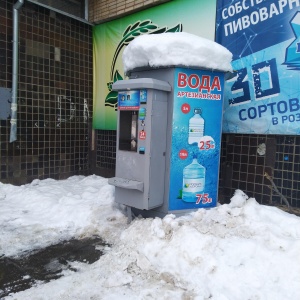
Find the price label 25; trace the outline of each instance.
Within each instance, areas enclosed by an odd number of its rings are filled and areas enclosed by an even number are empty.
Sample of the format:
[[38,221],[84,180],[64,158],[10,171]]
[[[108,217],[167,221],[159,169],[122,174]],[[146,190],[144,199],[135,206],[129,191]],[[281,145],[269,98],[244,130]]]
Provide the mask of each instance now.
[[199,150],[207,150],[214,149],[215,147],[215,142],[210,140],[206,141],[200,141],[199,144]]

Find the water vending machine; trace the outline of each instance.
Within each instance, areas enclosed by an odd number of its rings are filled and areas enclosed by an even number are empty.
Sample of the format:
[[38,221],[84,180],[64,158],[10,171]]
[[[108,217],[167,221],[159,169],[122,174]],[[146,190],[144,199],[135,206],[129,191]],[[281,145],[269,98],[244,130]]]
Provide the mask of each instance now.
[[116,176],[109,179],[109,183],[115,186],[115,202],[126,205],[131,217],[131,210],[144,216],[163,216],[169,213],[178,215],[199,208],[209,208],[217,205],[222,116],[223,102],[224,73],[200,69],[190,69],[178,67],[155,69],[135,69],[129,75],[130,79],[117,81],[113,85],[113,90],[118,91],[118,119],[116,161]]

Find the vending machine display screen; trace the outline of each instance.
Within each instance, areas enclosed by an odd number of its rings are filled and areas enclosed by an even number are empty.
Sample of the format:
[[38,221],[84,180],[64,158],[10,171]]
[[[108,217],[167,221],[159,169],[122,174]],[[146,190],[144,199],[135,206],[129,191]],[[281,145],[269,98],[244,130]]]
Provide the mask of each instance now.
[[127,111],[120,111],[119,135],[119,150],[132,151],[137,151],[137,124],[138,112],[136,111],[129,111],[125,110]]

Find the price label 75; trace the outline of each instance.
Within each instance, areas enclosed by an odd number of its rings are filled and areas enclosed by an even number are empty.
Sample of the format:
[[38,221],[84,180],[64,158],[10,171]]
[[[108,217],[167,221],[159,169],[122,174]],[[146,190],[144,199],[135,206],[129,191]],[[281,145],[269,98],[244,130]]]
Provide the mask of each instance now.
[[209,198],[209,194],[207,193],[203,193],[205,194],[196,194],[197,200],[196,199],[196,204],[200,204],[202,201],[202,205],[203,204],[211,203],[212,202],[212,198]]

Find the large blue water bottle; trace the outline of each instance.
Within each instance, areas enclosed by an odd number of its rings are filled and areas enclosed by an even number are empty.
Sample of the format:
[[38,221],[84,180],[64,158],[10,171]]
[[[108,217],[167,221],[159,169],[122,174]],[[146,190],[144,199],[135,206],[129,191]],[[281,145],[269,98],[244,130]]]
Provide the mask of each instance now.
[[191,144],[195,143],[199,143],[200,139],[204,136],[204,120],[201,115],[202,113],[202,109],[200,108],[195,108],[194,110],[194,114],[192,118],[190,118],[189,123],[189,128],[188,143]]
[[182,200],[186,202],[193,202],[195,203],[197,199],[197,194],[201,194],[204,190],[205,186],[205,171],[206,173],[205,167],[198,163],[196,154],[194,154],[192,163],[186,166],[183,170],[183,181],[182,196]]

